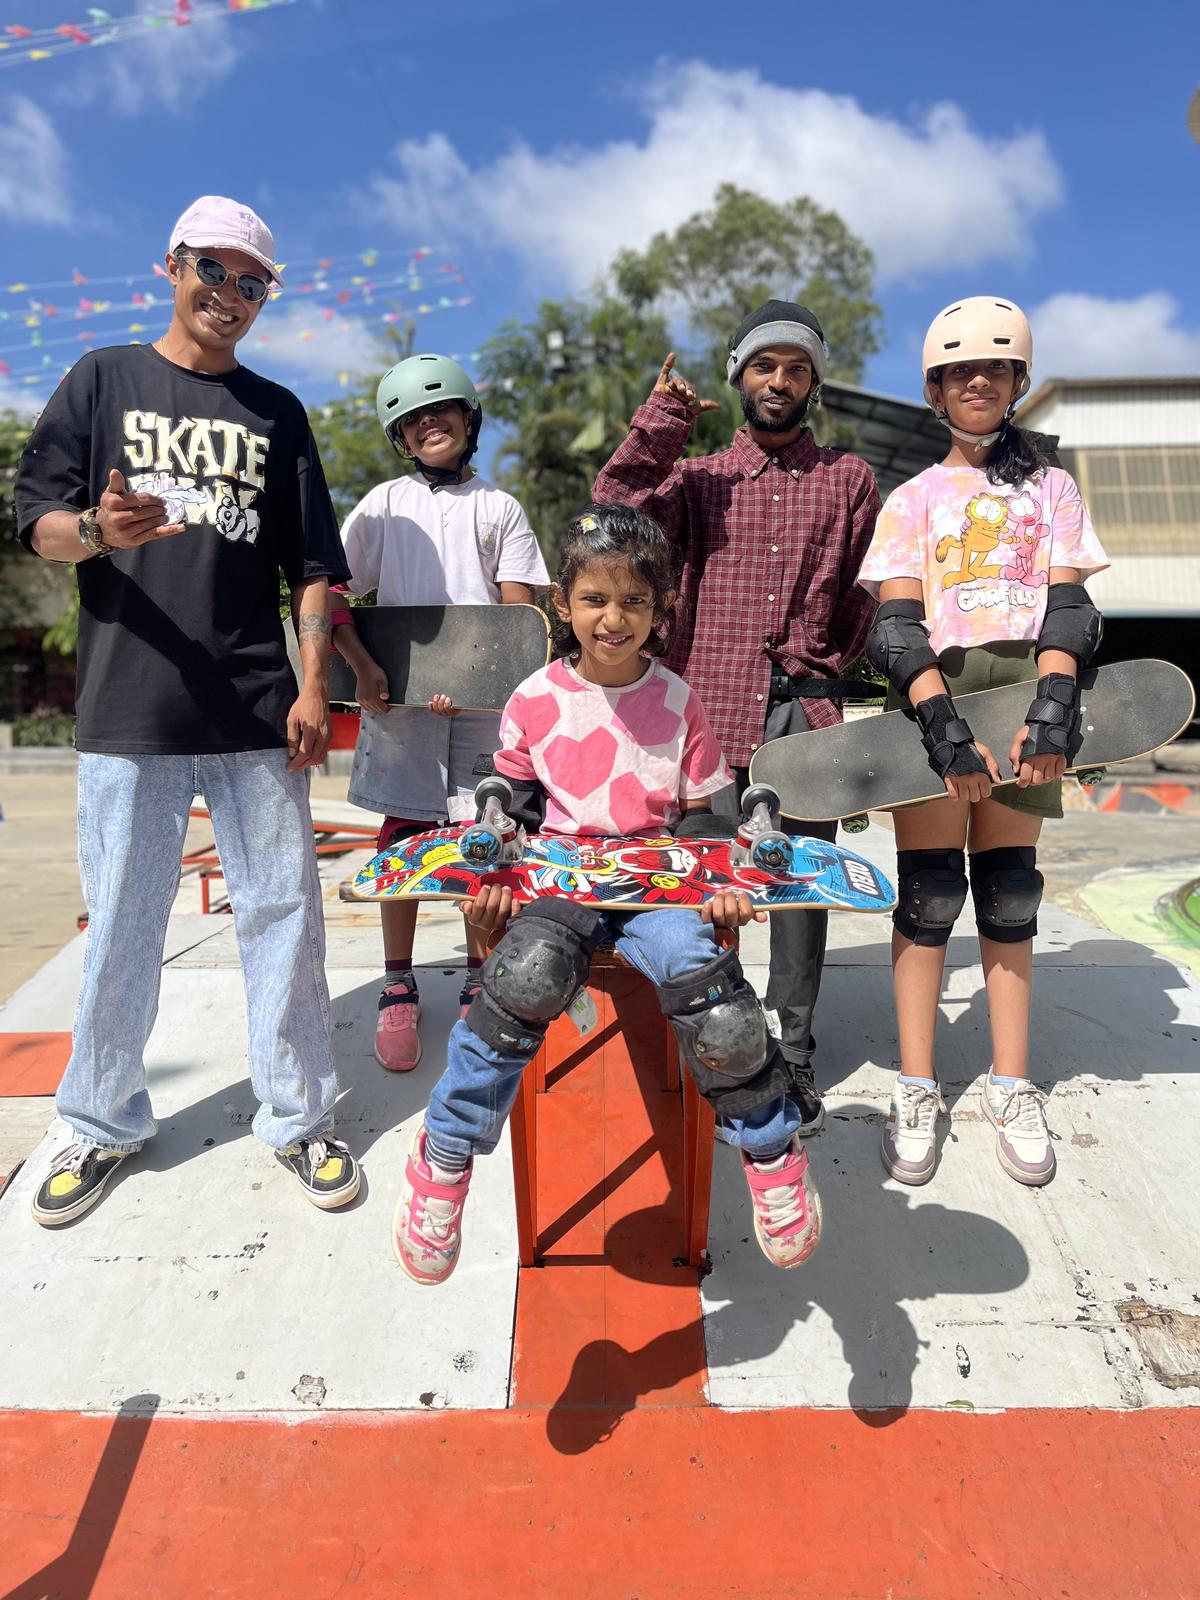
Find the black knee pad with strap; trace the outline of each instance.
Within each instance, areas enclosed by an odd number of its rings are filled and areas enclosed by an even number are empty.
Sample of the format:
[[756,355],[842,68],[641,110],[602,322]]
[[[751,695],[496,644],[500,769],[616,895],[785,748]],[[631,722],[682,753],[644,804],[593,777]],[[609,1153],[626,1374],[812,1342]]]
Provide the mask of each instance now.
[[729,948],[698,970],[658,985],[659,1001],[678,1039],[685,1060],[700,1091],[718,1114],[740,1116],[786,1093],[792,1077],[776,1042],[769,1035],[760,1001],[743,974],[737,952]]
[[508,1056],[532,1056],[538,1049],[549,1023],[564,1011],[587,976],[591,957],[599,938],[600,917],[596,911],[565,900],[547,898],[530,903],[513,917],[503,938],[479,971],[482,987],[467,1016],[467,1023],[482,1040]]
[[965,853],[959,850],[898,851],[897,870],[899,882],[898,902],[892,916],[893,924],[900,933],[918,945],[936,947],[945,945],[966,900],[968,889]]
[[978,930],[982,936],[1001,943],[1017,943],[1033,937],[1037,931],[1036,914],[1042,898],[1044,878],[1036,868],[1036,847],[997,847],[971,855],[970,876]]

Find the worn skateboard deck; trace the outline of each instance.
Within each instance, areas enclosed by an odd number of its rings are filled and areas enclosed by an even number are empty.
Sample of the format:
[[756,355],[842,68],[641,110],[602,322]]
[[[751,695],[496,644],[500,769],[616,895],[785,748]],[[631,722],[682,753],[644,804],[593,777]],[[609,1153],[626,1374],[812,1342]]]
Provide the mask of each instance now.
[[819,839],[794,836],[792,865],[785,877],[730,862],[731,840],[586,838],[536,835],[528,837],[521,861],[490,870],[464,860],[458,846],[463,828],[449,827],[418,835],[379,855],[365,865],[345,892],[348,899],[363,900],[398,897],[418,900],[469,898],[487,885],[509,886],[520,901],[554,895],[588,906],[621,911],[673,907],[698,907],[723,888],[743,889],[754,904],[768,911],[834,909],[855,912],[883,912],[895,905],[894,887],[871,862],[851,851]]
[[[387,674],[391,705],[423,706],[437,694],[447,694],[459,709],[501,711],[519,684],[549,660],[549,627],[544,613],[531,604],[354,607],[354,621],[364,646]],[[355,675],[335,649],[331,662],[329,700],[353,705],[356,700]]]
[[[750,766],[751,782],[768,784],[778,792],[783,814],[824,821],[855,816],[873,808],[904,806],[944,796],[946,790],[929,766],[912,710],[904,709],[855,720],[838,727],[792,735],[767,743],[755,753]],[[1195,693],[1187,675],[1167,661],[1143,660],[1103,666],[1081,674],[1082,745],[1068,772],[1117,764],[1147,754],[1177,738],[1195,714]],[[956,697],[954,702],[979,742],[991,748],[1003,775],[1008,772],[1008,751],[1034,696],[1033,680]]]

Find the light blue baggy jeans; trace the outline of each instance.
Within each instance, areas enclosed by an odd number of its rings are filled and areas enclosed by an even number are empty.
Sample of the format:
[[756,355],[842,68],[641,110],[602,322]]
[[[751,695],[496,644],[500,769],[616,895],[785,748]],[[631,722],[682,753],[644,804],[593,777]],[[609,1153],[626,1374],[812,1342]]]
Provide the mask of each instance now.
[[286,773],[286,749],[201,755],[121,755],[80,753],[78,765],[78,851],[89,921],[71,1057],[56,1098],[57,1110],[85,1145],[133,1151],[157,1131],[145,1082],[144,1049],[156,1019],[167,920],[178,887],[189,809],[197,793],[207,804],[233,910],[246,996],[250,1079],[260,1104],[252,1129],[265,1144],[277,1149],[330,1128],[337,1087],[330,1045],[330,1004],[324,970],[324,927],[309,805],[309,773]]
[[[515,1100],[527,1059],[506,1057],[478,1036],[462,1019],[451,1029],[446,1068],[433,1089],[424,1124],[435,1145],[466,1158],[493,1151]],[[674,908],[630,913],[607,913],[601,917],[601,940],[610,940],[618,953],[655,984],[682,977],[707,965],[718,954],[713,931],[693,909]],[[786,1150],[801,1121],[799,1109],[791,1099],[781,1095],[742,1117],[717,1117],[717,1131],[723,1139],[758,1159],[767,1159]]]

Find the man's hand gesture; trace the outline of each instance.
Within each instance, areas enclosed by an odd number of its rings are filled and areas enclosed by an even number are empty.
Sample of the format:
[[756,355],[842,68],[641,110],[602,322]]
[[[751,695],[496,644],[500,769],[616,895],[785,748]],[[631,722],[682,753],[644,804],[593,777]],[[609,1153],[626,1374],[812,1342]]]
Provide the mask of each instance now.
[[709,399],[698,398],[694,387],[681,376],[672,372],[676,357],[672,351],[666,358],[654,387],[653,393],[668,395],[683,402],[690,412],[694,415],[720,410],[719,402]]
[[104,543],[115,549],[127,549],[183,532],[185,523],[165,523],[166,505],[160,498],[146,494],[128,491],[122,472],[111,469],[108,485],[101,495],[96,519]]

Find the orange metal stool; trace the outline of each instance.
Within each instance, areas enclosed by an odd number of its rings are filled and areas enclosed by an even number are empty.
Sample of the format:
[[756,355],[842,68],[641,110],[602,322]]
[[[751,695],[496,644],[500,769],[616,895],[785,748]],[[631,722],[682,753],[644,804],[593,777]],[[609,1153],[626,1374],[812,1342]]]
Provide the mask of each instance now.
[[[580,1038],[562,1019],[550,1028],[546,1041],[524,1072],[509,1123],[516,1205],[519,1260],[522,1267],[536,1267],[543,1257],[539,1246],[537,1116],[538,1097],[547,1092],[547,1075],[559,1071],[575,1054],[599,1047]],[[690,1266],[702,1270],[706,1265],[715,1119],[712,1109],[699,1093],[689,1072],[682,1070],[677,1040],[667,1018],[657,1013],[658,1044],[664,1064],[665,1090],[680,1095],[683,1136],[683,1202],[684,1224],[681,1254]],[[611,949],[601,948],[592,959],[592,975],[629,968]],[[722,947],[737,947],[737,935],[721,929],[718,940]]]

